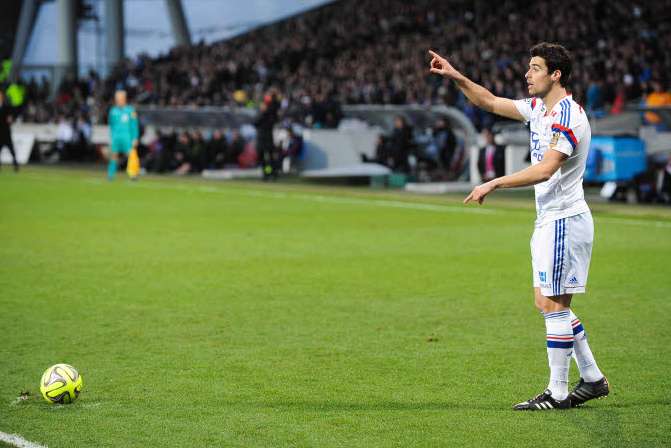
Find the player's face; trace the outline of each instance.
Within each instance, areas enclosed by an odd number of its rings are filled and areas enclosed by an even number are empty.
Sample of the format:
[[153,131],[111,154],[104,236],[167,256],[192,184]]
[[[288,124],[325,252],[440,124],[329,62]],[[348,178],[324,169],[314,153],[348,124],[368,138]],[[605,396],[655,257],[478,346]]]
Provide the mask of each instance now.
[[126,93],[123,91],[117,91],[115,94],[115,101],[116,105],[121,106],[127,105],[126,104]]
[[529,69],[526,74],[525,77],[527,81],[529,95],[542,98],[549,92],[552,86],[552,80],[544,59],[540,57],[536,56],[531,58],[529,65]]

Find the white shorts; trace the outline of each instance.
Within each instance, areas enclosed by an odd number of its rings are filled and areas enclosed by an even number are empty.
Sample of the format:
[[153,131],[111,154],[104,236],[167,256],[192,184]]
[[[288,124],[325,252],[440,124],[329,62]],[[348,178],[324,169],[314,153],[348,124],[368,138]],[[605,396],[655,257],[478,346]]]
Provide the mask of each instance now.
[[587,281],[592,249],[594,231],[592,217],[590,211],[551,222],[536,227],[532,236],[531,243],[533,278],[533,287],[540,287],[542,294],[547,297],[565,294],[584,293]]

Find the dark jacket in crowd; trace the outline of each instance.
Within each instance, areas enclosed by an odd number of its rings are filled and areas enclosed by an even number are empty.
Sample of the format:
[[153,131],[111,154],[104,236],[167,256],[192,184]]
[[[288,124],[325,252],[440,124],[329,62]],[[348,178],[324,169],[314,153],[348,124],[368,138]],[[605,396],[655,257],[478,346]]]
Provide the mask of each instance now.
[[392,169],[396,171],[409,172],[410,168],[408,158],[414,148],[413,135],[413,129],[404,121],[402,125],[395,127],[389,139],[389,152],[393,161]]
[[274,97],[269,101],[265,102],[265,104],[261,109],[258,117],[254,123],[257,131],[257,149],[259,153],[272,152],[274,148],[273,137],[273,129],[278,120],[279,103]]
[[[495,177],[499,177],[505,175],[505,150],[503,145],[489,144],[491,145],[486,145],[480,149],[478,160],[478,169],[484,181],[485,180],[490,180]],[[492,160],[494,171],[494,176],[487,176],[487,147],[492,146],[494,151]]]
[[209,140],[206,145],[206,168],[210,169],[219,168],[223,168],[227,161],[228,144],[226,138],[220,133],[218,133]]

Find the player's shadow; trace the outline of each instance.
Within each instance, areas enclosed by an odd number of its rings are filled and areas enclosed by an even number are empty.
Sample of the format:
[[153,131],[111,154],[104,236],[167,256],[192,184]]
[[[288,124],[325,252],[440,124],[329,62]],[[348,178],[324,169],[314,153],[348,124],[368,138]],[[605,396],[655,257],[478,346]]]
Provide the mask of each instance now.
[[[309,412],[341,411],[346,412],[369,411],[424,411],[477,410],[495,412],[514,412],[508,403],[490,404],[477,404],[472,402],[439,400],[433,401],[411,402],[398,401],[352,402],[334,400],[330,401],[304,400],[245,401],[227,400],[226,405],[231,406],[257,408],[297,410]],[[612,400],[595,403],[590,403],[579,408],[554,412],[544,412],[539,414],[559,416],[578,426],[592,425],[592,418],[599,420],[605,416],[605,422],[616,434],[619,430],[619,420],[616,414],[616,410],[634,407],[659,406],[671,406],[671,400],[665,399],[652,399],[633,403],[619,402]],[[528,414],[524,412],[515,412],[520,415]]]
[[[628,430],[628,422],[622,422],[622,410],[632,408],[639,408],[643,411],[646,407],[657,406],[671,406],[671,399],[653,399],[620,402],[616,396],[602,400],[591,402],[579,408],[557,414],[567,427],[573,427],[578,434],[582,434],[584,445],[596,447],[611,447],[613,440],[625,440],[625,436]],[[631,446],[645,446],[645,444],[633,441]],[[631,410],[627,412],[636,412]]]
[[590,402],[589,404],[582,406],[577,409],[580,412],[600,412],[612,409],[643,408],[647,406],[671,406],[671,399],[658,399],[640,400],[640,399],[634,402],[616,402],[613,400],[605,400],[594,403]]
[[[309,412],[327,412],[331,411],[335,412],[342,411],[347,412],[370,411],[413,411],[458,410],[466,409],[465,403],[442,401],[418,402],[384,401],[370,402],[319,401],[297,400],[289,400],[283,401],[279,400],[277,401],[249,402],[238,402],[234,405],[240,405],[259,408],[282,409],[287,409],[304,411]],[[483,405],[477,406],[468,405],[468,409],[477,409],[493,411],[498,409]]]

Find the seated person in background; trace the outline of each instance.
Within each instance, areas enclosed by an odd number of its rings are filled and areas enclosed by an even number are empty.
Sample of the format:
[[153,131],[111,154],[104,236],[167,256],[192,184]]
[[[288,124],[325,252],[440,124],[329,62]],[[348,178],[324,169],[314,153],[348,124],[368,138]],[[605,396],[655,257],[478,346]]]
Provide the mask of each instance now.
[[430,146],[429,152],[435,156],[439,167],[444,171],[449,172],[452,162],[457,144],[457,141],[455,135],[449,127],[446,119],[439,116],[432,130],[432,140],[429,146]]
[[195,130],[191,132],[191,155],[190,159],[191,165],[191,172],[199,172],[206,168],[206,161],[207,157],[206,146],[205,140],[201,131],[199,130]]
[[173,171],[178,165],[175,154],[178,136],[176,130],[173,129],[169,131],[171,132],[163,133],[160,138],[161,146],[161,151],[159,155],[158,171],[162,173]]
[[92,159],[93,155],[90,146],[92,134],[92,126],[86,117],[82,114],[78,114],[73,130],[72,144],[71,145],[72,158],[76,160],[83,160]]
[[149,172],[160,172],[160,160],[163,149],[163,134],[161,130],[157,128],[156,134],[156,138],[150,142],[146,149],[148,149],[145,155],[140,159],[142,160],[141,165]]
[[376,163],[387,166],[394,171],[409,174],[411,169],[409,158],[416,148],[413,139],[413,130],[404,117],[399,115],[394,118],[394,127],[392,133],[388,136],[380,135],[376,147],[375,157],[371,158],[365,154],[361,154],[363,163]]
[[300,134],[298,134],[292,126],[288,126],[287,131],[287,139],[283,148],[282,153],[282,158],[288,158],[290,163],[289,170],[295,169],[303,158],[304,149],[303,138]]
[[367,163],[375,163],[383,165],[391,168],[393,164],[393,160],[389,151],[389,145],[388,138],[383,135],[379,135],[376,145],[375,156],[373,157],[369,157],[365,154],[361,153],[362,162]]
[[411,169],[409,159],[409,157],[414,148],[413,135],[413,129],[408,123],[404,116],[399,115],[394,118],[394,128],[389,140],[389,149],[393,163],[392,170],[409,174]]
[[[647,95],[645,103],[646,107],[654,107],[671,106],[671,92],[667,91],[665,86],[661,80],[652,80],[652,91]],[[666,126],[659,114],[652,112],[645,112],[644,117],[646,123],[657,126],[659,130],[665,130]]]
[[204,166],[204,169],[220,169],[224,167],[226,155],[228,148],[228,143],[222,132],[219,130],[215,130],[212,135],[211,139],[206,143],[206,158]]
[[182,131],[178,137],[174,152],[174,163],[176,166],[175,173],[181,175],[186,174],[190,171],[192,166],[190,161],[191,155],[191,143],[189,135],[186,131]]
[[51,150],[44,154],[46,156],[51,157],[53,161],[67,158],[67,154],[74,138],[74,129],[70,120],[69,120],[63,115],[59,115],[57,119],[57,123],[56,140]]
[[246,142],[239,129],[233,129],[232,131],[230,140],[224,161],[224,165],[229,165],[240,166],[239,158],[243,153],[245,149]]
[[505,173],[505,156],[504,147],[495,143],[494,135],[490,128],[484,128],[481,134],[485,142],[484,146],[479,150],[478,167],[483,182],[485,182],[504,175]]

